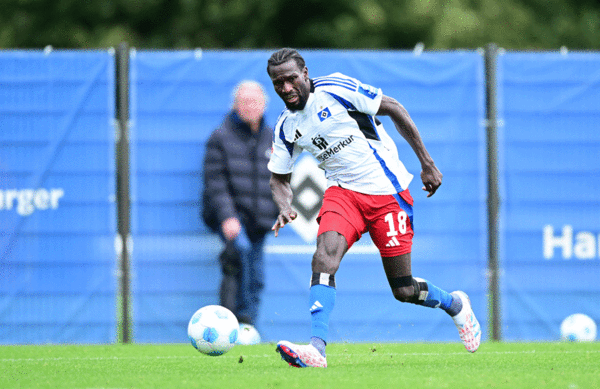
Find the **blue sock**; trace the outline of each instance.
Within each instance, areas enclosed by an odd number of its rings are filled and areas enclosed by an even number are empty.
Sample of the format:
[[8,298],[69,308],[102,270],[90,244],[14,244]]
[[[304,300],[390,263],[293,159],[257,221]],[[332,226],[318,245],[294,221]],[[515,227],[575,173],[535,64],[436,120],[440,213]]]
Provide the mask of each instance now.
[[326,344],[324,340],[320,338],[312,336],[311,339],[310,344],[314,346],[319,352],[323,357],[326,357],[326,351],[325,353]]
[[424,300],[419,300],[420,304],[428,307],[435,308],[440,308],[446,311],[450,314],[453,314],[447,311],[452,307],[453,298],[451,294],[439,288],[428,281],[418,278],[414,278],[418,281],[421,291],[421,295],[426,289],[427,293]]
[[336,289],[331,286],[319,284],[311,286],[310,291],[311,332],[311,336],[319,338],[327,343],[329,324],[330,315],[334,307],[336,294]]

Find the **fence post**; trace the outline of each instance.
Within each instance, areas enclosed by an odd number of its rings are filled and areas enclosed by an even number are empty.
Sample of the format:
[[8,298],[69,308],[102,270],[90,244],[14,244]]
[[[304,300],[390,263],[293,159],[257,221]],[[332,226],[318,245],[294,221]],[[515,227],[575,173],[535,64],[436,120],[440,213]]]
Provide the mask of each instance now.
[[116,108],[118,128],[116,148],[117,180],[116,184],[117,196],[118,240],[122,243],[118,246],[119,266],[119,297],[120,305],[118,315],[120,319],[118,339],[123,343],[131,342],[130,291],[130,221],[129,156],[129,47],[127,43],[121,43],[117,51],[116,60]]
[[488,284],[491,326],[491,340],[501,341],[500,289],[499,284],[499,262],[498,258],[499,236],[499,230],[498,226],[500,201],[498,182],[498,160],[497,127],[498,123],[496,94],[497,90],[497,63],[498,47],[493,43],[486,45],[485,55],[486,99],[486,124],[487,166],[487,205],[488,227]]

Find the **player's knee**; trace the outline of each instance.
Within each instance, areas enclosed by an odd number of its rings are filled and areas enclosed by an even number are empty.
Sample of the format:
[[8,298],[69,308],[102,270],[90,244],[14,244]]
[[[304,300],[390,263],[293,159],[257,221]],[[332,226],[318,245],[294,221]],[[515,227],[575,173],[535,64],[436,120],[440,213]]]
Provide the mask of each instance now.
[[398,300],[402,302],[414,303],[418,303],[418,299],[420,294],[420,285],[418,281],[410,275],[401,277],[393,278],[388,278],[389,283],[394,296]]
[[415,299],[415,289],[411,284],[410,286],[406,286],[395,288],[392,291],[394,296],[398,301],[405,302],[413,302]]

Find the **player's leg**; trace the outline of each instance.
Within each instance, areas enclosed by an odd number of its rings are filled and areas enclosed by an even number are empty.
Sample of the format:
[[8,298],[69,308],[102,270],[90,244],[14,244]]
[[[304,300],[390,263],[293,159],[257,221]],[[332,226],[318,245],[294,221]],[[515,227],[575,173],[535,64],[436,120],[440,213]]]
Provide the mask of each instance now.
[[380,252],[387,278],[395,298],[401,301],[434,308],[440,308],[447,312],[453,319],[459,331],[460,336],[467,349],[472,352],[477,350],[481,335],[480,326],[473,312],[467,295],[462,292],[449,293],[426,280],[413,277],[411,266],[411,250],[413,233],[412,224],[412,199],[406,191],[397,196],[389,196],[387,204],[384,196],[372,199],[372,208],[377,210],[370,219],[370,225],[369,232]]
[[325,194],[322,208],[318,217],[319,227],[317,239],[317,248],[313,257],[310,296],[311,328],[311,343],[325,357],[325,348],[328,338],[329,318],[334,306],[336,293],[335,284],[335,275],[343,257],[347,251],[360,237],[367,227],[357,199],[357,193],[337,187],[329,187]]
[[411,253],[406,253],[401,255],[390,257],[382,257],[383,266],[391,288],[395,298],[402,302],[406,302],[433,308],[441,308],[452,316],[456,315],[462,309],[462,303],[460,299],[454,297],[449,293],[439,288],[430,282],[426,280],[418,278],[413,278],[411,267]]
[[317,241],[317,248],[312,261],[312,270],[310,294],[311,332],[311,341],[309,345],[298,345],[285,341],[279,342],[277,348],[283,359],[291,365],[297,367],[304,367],[308,366],[321,367],[327,367],[325,348],[328,339],[329,319],[335,303],[336,294],[335,283],[335,275],[346,252],[360,237],[359,231],[365,231],[366,227],[359,209],[353,206],[353,192],[336,187],[330,187],[326,192],[321,210],[318,218],[319,226]]
[[319,235],[317,239],[317,248],[312,261],[312,274],[310,292],[311,334],[311,340],[309,345],[299,345],[286,341],[282,341],[277,344],[277,350],[281,355],[283,360],[295,367],[327,367],[325,348],[328,336],[329,318],[335,304],[336,293],[334,276],[338,269],[342,258],[349,247],[344,236],[335,231],[328,231]]
[[380,251],[384,268],[392,291],[397,300],[434,308],[440,307],[452,315],[460,311],[460,299],[456,299],[453,306],[454,298],[450,294],[427,281],[422,279],[412,278],[411,259],[412,241],[414,234],[413,229],[412,208],[413,200],[408,190],[397,195],[364,197],[364,203],[368,211],[369,231],[373,241]]
[[[313,257],[312,264],[312,274],[309,300],[310,304],[311,322],[311,344],[316,347],[323,356],[325,356],[325,348],[328,337],[330,315],[334,308],[336,295],[335,275],[338,269],[343,256],[348,251],[348,246],[345,236],[335,231],[326,231],[318,236],[317,241],[317,249]],[[340,217],[337,215],[329,213],[324,215],[325,219],[324,222],[328,223],[329,217]]]
[[475,352],[479,347],[481,336],[480,325],[473,312],[468,296],[462,290],[449,293],[426,280],[412,277],[410,253],[393,257],[383,257],[382,260],[389,284],[396,299],[402,302],[406,302],[433,308],[441,308],[451,316],[459,332],[459,336],[468,351]]

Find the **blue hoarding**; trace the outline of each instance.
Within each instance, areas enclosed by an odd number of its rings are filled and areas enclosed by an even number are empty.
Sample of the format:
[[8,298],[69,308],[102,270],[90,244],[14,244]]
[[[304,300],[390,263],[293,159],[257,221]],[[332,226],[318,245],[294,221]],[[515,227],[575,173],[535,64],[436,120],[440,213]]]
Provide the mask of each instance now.
[[[266,119],[272,126],[284,106],[274,92],[265,69],[270,51],[225,51],[139,52],[131,55],[132,96],[132,203],[134,334],[136,341],[167,342],[185,341],[187,322],[196,309],[204,305],[217,303],[220,275],[217,259],[221,244],[218,238],[209,233],[199,218],[203,155],[206,139],[231,108],[233,86],[245,79],[256,79],[265,86],[270,96]],[[377,87],[403,104],[414,119],[429,150],[444,175],[444,184],[432,199],[425,199],[419,180],[420,166],[413,152],[386,117],[382,121],[397,144],[403,161],[416,178],[411,187],[415,203],[416,232],[413,249],[413,273],[449,290],[462,289],[469,293],[482,322],[486,324],[485,158],[483,57],[476,52],[431,53],[352,51],[304,51],[311,77],[341,72]],[[331,340],[457,340],[457,334],[451,320],[443,312],[399,303],[391,295],[378,253],[367,235],[347,254],[337,275],[338,297],[331,323]],[[308,287],[311,257],[314,251],[314,220],[297,220],[277,238],[269,237],[266,249],[266,287],[257,325],[265,340],[306,340],[309,334]],[[322,172],[312,172],[310,157],[304,157],[298,162],[304,164],[295,176],[310,172],[308,179],[319,182]],[[320,193],[305,196],[296,192],[297,197],[318,198]],[[319,184],[308,186],[319,192]]]
[[0,54],[0,343],[88,343],[111,342],[116,339],[116,298],[114,237],[116,230],[114,144],[114,56],[107,52],[42,51],[7,51]]
[[499,56],[498,64],[500,113],[502,125],[499,132],[501,201],[502,333],[505,340],[558,340],[561,320],[573,313],[584,313],[600,322],[600,206],[598,194],[600,189],[600,133],[598,123],[600,115],[600,57],[587,53],[509,53]]

